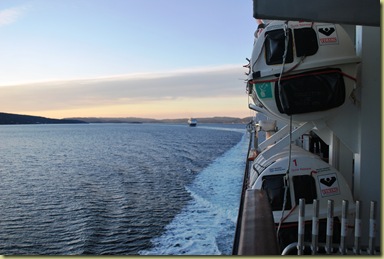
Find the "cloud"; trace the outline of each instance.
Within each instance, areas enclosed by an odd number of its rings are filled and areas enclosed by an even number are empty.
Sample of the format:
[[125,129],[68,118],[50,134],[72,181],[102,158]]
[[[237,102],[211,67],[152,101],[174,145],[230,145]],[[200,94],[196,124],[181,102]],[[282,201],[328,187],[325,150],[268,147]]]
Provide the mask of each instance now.
[[11,24],[15,22],[22,16],[26,9],[24,6],[22,7],[16,7],[5,9],[0,11],[0,27],[3,26],[5,26]]
[[212,98],[226,98],[246,96],[244,84],[242,80],[244,70],[241,65],[234,65],[209,68],[173,71],[162,73],[145,73],[93,78],[70,80],[60,80],[45,82],[40,82],[0,87],[0,111],[16,112],[21,111],[39,111],[73,109],[88,109],[92,107],[102,107],[131,104],[148,104],[152,102]]

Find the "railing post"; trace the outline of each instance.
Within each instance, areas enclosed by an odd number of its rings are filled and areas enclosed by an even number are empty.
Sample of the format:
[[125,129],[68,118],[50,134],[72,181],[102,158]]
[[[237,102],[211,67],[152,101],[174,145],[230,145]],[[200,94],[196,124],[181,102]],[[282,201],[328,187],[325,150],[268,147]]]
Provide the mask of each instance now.
[[298,231],[298,236],[297,253],[298,255],[302,255],[303,254],[304,246],[304,242],[305,224],[305,199],[301,198],[300,200],[299,198],[299,212]]
[[373,255],[375,252],[375,246],[376,228],[376,203],[375,201],[371,201],[370,206],[370,210],[369,229],[369,241],[368,254]]
[[353,249],[355,254],[358,255],[361,253],[360,248],[361,227],[361,205],[360,201],[356,201],[355,220],[355,228],[354,237],[355,235],[354,249]]
[[348,223],[347,219],[348,211],[348,200],[343,200],[342,203],[342,213],[341,224],[341,228],[340,247],[340,253],[343,255],[347,254],[346,253],[346,242]]
[[318,219],[319,213],[319,200],[315,199],[313,201],[313,208],[312,227],[312,245],[311,247],[312,251],[312,255],[314,255],[317,253],[318,249],[318,237],[319,221],[319,217]]
[[334,208],[334,204],[333,200],[328,200],[328,205],[327,210],[328,208],[327,215],[327,220],[326,239],[326,245],[325,249],[327,254],[331,254],[332,252],[332,247],[333,229],[333,224]]

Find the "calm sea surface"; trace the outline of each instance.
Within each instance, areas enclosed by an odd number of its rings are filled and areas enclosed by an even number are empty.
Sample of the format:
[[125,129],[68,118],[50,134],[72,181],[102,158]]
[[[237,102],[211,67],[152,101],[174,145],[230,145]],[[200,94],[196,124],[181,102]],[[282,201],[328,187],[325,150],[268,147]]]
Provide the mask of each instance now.
[[182,125],[142,124],[88,124],[84,125],[24,125],[0,127],[0,255],[39,255],[102,254],[121,255],[144,254],[230,254],[232,246],[247,145],[244,125],[200,125],[195,128]]

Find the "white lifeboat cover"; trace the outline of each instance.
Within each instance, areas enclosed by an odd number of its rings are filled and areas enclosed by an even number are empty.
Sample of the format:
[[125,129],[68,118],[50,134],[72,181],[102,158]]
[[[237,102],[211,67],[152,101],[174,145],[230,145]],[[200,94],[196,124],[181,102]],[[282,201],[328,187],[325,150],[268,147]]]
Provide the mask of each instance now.
[[[276,99],[278,95],[275,85],[282,79],[294,76],[298,77],[303,73],[325,69],[338,69],[343,76],[345,85],[345,90],[341,93],[346,100],[350,95],[355,86],[355,80],[357,65],[361,60],[356,54],[353,42],[345,31],[340,25],[326,23],[273,21],[268,24],[255,41],[252,56],[250,62],[249,86],[252,88],[250,92],[255,104],[265,110],[267,114],[286,121],[289,119],[289,114],[280,111]],[[306,112],[293,116],[294,122],[302,122],[323,119],[333,115],[335,109],[326,110]],[[304,96],[303,101],[309,96]],[[300,103],[300,98],[295,100]],[[306,87],[310,88],[311,84]]]

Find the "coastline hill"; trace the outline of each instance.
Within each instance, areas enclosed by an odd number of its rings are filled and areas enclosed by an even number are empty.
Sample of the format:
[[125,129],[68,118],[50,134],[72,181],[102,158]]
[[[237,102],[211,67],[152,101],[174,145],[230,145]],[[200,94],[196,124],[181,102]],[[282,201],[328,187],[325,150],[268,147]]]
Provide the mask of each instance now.
[[87,122],[79,120],[65,119],[54,119],[37,116],[23,115],[7,113],[1,113],[0,111],[0,125],[4,125],[25,124],[66,124],[83,123],[87,123]]

